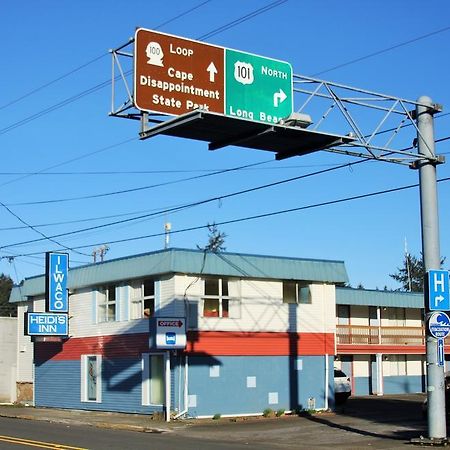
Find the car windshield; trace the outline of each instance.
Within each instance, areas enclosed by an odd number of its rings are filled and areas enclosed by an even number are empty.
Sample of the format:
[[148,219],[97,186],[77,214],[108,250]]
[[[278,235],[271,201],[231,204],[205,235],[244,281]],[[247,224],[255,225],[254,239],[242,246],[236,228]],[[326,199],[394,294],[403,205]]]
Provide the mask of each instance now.
[[334,377],[346,377],[346,375],[343,371],[335,369],[334,372]]

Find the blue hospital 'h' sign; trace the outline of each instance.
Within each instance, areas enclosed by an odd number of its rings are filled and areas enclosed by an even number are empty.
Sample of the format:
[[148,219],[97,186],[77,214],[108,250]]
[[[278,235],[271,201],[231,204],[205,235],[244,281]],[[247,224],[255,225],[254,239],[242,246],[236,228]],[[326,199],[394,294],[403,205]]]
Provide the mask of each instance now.
[[430,270],[428,273],[428,286],[429,306],[429,310],[446,311],[450,310],[450,295],[449,276],[449,272],[445,270]]
[[68,254],[64,253],[59,253],[47,252],[46,257],[46,304],[48,312],[68,312],[68,292],[67,287],[68,269],[69,261]]

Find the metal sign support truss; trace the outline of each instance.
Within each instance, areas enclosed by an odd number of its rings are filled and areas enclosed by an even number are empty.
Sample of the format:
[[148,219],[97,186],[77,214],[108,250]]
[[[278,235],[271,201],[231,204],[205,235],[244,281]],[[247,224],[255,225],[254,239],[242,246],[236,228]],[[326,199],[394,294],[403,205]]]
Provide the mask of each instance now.
[[[299,106],[296,114],[306,114],[314,119],[308,130],[326,133],[345,134],[351,138],[340,145],[321,149],[330,152],[366,159],[378,160],[418,168],[420,161],[426,160],[436,165],[445,162],[443,156],[437,155],[433,157],[422,155],[416,149],[417,136],[421,135],[416,123],[416,109],[421,106],[426,107],[431,114],[441,112],[442,108],[439,104],[422,105],[418,102],[306,76],[294,74],[294,103]],[[130,39],[127,43],[114,50],[110,50],[112,57],[112,89],[111,116],[141,121],[141,134],[151,130],[151,124],[158,124],[167,120],[170,116],[137,110],[134,104],[133,81],[133,51],[134,39]],[[117,96],[120,96],[122,101],[117,105]]]

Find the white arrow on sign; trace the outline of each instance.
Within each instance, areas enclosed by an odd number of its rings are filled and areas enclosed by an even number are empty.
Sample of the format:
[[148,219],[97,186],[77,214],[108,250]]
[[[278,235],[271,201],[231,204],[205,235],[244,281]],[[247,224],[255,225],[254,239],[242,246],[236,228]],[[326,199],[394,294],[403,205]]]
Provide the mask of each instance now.
[[209,80],[210,82],[214,82],[215,80],[215,74],[219,73],[218,72],[216,67],[213,62],[211,62],[206,70],[209,72]]
[[273,95],[274,106],[277,107],[285,100],[287,99],[287,96],[281,88],[280,89],[280,90]]
[[441,301],[442,302],[444,299],[445,298],[441,295],[437,296],[435,298],[435,306],[437,307]]

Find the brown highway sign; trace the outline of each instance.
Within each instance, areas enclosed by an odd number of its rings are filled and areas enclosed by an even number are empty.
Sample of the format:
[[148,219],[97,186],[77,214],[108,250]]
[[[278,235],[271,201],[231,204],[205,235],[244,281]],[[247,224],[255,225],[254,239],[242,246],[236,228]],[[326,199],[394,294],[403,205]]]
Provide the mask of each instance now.
[[145,29],[139,28],[135,32],[134,81],[134,101],[136,108],[146,111],[174,115],[180,115],[199,108],[207,111],[224,114],[224,61],[225,49],[200,42],[169,35]]

